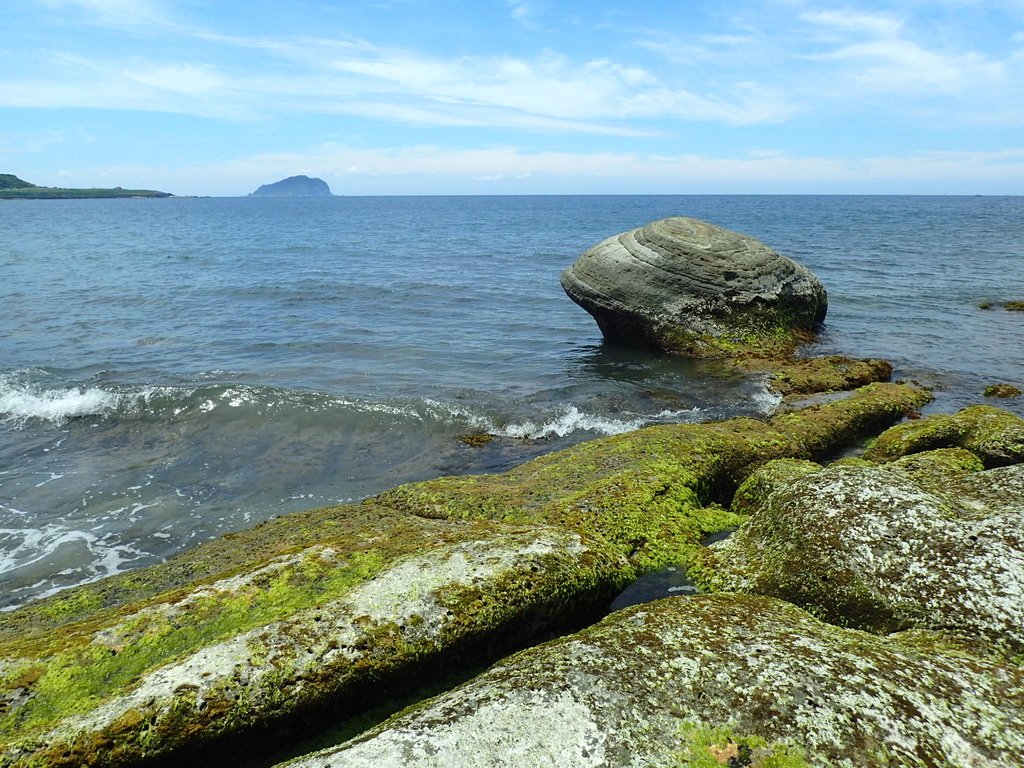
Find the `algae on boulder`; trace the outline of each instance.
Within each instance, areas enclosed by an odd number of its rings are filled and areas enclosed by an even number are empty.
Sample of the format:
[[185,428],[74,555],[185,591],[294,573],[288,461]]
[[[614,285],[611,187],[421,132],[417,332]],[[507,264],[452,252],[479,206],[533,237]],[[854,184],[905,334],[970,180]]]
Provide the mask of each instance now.
[[616,612],[594,627],[512,656],[461,687],[413,707],[351,741],[288,763],[289,768],[413,768],[582,767],[740,765],[807,766],[947,766],[1024,764],[1024,674],[1019,667],[965,654],[943,644],[940,636],[882,638],[821,623],[790,604],[767,598],[737,595],[710,595],[687,598],[670,598]]
[[7,766],[124,765],[199,749],[241,749],[242,743],[273,739],[273,726],[323,708],[359,708],[402,676],[415,677],[436,666],[443,653],[447,662],[485,647],[500,648],[529,639],[609,600],[633,572],[605,543],[563,530],[538,526],[518,527],[492,523],[451,523],[391,517],[390,538],[375,527],[362,532],[362,548],[351,547],[361,532],[348,531],[347,550],[321,542],[271,559],[260,566],[178,590],[26,640],[8,639],[0,648],[0,764]]
[[910,628],[948,629],[1024,650],[1024,464],[978,472],[981,462],[961,449],[948,449],[883,466],[873,466],[866,462],[841,463],[819,470],[765,467],[757,478],[760,500],[743,504],[750,517],[732,537],[709,548],[699,573],[706,588],[768,595],[788,600],[831,622],[885,633]]
[[179,759],[181,751],[209,756],[234,745],[259,743],[252,735],[286,726],[305,713],[377,703],[398,675],[428,676],[468,652],[536,638],[578,613],[604,607],[637,570],[690,562],[706,533],[734,526],[743,518],[719,506],[755,465],[778,457],[819,457],[893,421],[930,399],[927,393],[902,385],[876,383],[835,400],[762,422],[744,418],[713,424],[660,426],[598,440],[538,458],[502,475],[458,477],[405,485],[368,502],[291,515],[204,545],[160,565],[72,589],[0,617],[0,765],[123,765],[150,758]]
[[562,286],[569,297],[593,316],[605,337],[611,341],[640,344],[678,355],[702,358],[724,358],[742,355],[780,358],[792,353],[799,341],[808,339],[825,317],[827,306],[826,290],[808,269],[777,253],[756,239],[687,217],[672,217],[614,236],[587,250],[562,276]]
[[1008,411],[992,406],[976,405],[965,408],[954,414],[937,414],[924,419],[899,425],[879,436],[865,452],[865,458],[874,461],[891,461],[902,456],[938,448],[961,447],[979,456],[987,468],[1024,462],[1024,420]]
[[850,393],[846,397],[778,416],[766,422],[740,418],[718,423],[661,425],[590,441],[537,458],[503,474],[448,477],[400,486],[375,498],[373,503],[415,515],[443,519],[493,519],[518,522],[541,522],[601,536],[643,571],[674,564],[688,564],[707,534],[734,527],[743,519],[723,508],[750,467],[777,457],[820,458],[900,419],[905,412],[929,401],[930,394],[905,385],[873,384]]

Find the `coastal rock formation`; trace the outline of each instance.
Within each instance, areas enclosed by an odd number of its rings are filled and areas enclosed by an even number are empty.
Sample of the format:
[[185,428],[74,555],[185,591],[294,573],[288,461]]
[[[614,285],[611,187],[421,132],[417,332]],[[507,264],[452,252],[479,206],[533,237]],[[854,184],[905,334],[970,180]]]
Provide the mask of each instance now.
[[743,418],[708,424],[663,425],[601,439],[540,457],[504,474],[447,478],[404,486],[365,502],[289,515],[217,540],[156,566],[86,584],[0,615],[0,764],[18,766],[120,766],[154,758],[178,759],[182,754],[234,756],[318,713],[338,713],[340,719],[395,695],[404,682],[438,678],[488,657],[489,650],[529,642],[608,606],[615,592],[642,569],[691,562],[706,534],[735,526],[743,519],[720,506],[755,465],[779,457],[818,457],[875,431],[928,400],[929,394],[905,385],[875,384],[824,404],[780,415],[768,423]]
[[583,443],[530,461],[503,474],[448,477],[404,485],[378,496],[375,503],[414,515],[450,520],[487,519],[556,525],[601,536],[642,571],[689,563],[708,534],[735,527],[743,519],[723,508],[740,482],[756,464],[780,457],[819,458],[899,420],[905,412],[929,402],[930,394],[906,385],[876,383],[825,403],[776,416],[767,422],[741,418],[716,423],[661,425]]
[[[769,595],[791,601],[834,623],[880,632],[918,628],[945,629],[1024,650],[1024,463],[984,470],[984,461],[1007,456],[998,444],[1014,443],[1012,429],[1024,430],[1024,420],[996,409],[975,407],[957,414],[894,427],[876,441],[876,454],[891,455],[894,446],[933,445],[922,436],[942,434],[966,446],[941,448],[906,455],[882,466],[865,460],[841,461],[823,469],[809,462],[772,462],[755,472],[735,495],[733,511],[751,516],[734,535],[705,551],[699,580],[709,589]],[[1002,431],[979,440],[981,421]]]
[[309,177],[304,175],[298,175],[269,184],[262,185],[249,196],[289,197],[331,196],[332,194],[328,185],[322,179]]
[[620,766],[900,766],[991,766],[1024,764],[1024,673],[1013,664],[972,656],[927,632],[886,639],[824,624],[790,604],[771,599],[736,594],[670,598],[616,612],[594,627],[511,657],[461,687],[423,703],[344,744],[287,764],[292,768],[371,768],[545,766],[561,768]]
[[991,406],[977,405],[965,408],[954,414],[938,414],[923,420],[910,421],[888,430],[877,438],[865,451],[864,458],[876,462],[891,461],[907,455],[940,448],[961,447],[977,455],[988,468],[1024,462],[1024,420],[1005,410]]
[[88,620],[39,637],[7,640],[0,663],[0,764],[7,766],[125,765],[197,748],[221,738],[241,751],[244,736],[252,747],[269,725],[287,718],[316,716],[317,709],[346,705],[351,711],[397,678],[415,677],[437,664],[440,651],[468,653],[475,642],[507,647],[511,638],[535,637],[539,628],[563,622],[576,611],[611,598],[633,571],[605,544],[565,530],[533,526],[527,529],[490,523],[454,525],[419,519],[396,519],[344,529],[343,514],[333,521],[345,534],[271,559],[253,568],[162,594],[122,613],[99,610]]
[[811,272],[752,238],[692,218],[672,217],[612,237],[589,249],[562,274],[562,285],[568,296],[593,316],[607,340],[649,346],[662,351],[690,357],[721,358],[741,356],[782,357],[790,355],[800,341],[808,339],[825,317],[827,306],[826,290]]

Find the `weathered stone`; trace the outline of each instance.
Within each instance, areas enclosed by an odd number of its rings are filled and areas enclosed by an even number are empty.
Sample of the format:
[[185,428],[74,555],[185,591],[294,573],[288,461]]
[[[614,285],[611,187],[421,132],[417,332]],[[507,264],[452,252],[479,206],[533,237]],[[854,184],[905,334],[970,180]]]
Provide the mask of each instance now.
[[799,341],[807,339],[824,319],[828,305],[825,289],[809,270],[784,257],[753,238],[691,218],[672,217],[612,237],[589,249],[562,274],[562,286],[570,298],[593,315],[605,337],[611,341],[645,345],[674,354],[704,358],[744,356],[782,357],[791,353]]
[[325,542],[275,557],[257,567],[178,590],[26,640],[9,640],[0,647],[0,766],[118,766],[199,749],[226,738],[237,748],[243,739],[270,738],[267,728],[325,707],[362,707],[401,676],[414,677],[476,646],[505,647],[513,637],[523,641],[566,621],[574,612],[606,603],[632,575],[632,569],[604,543],[561,529],[482,523],[452,523],[391,517],[390,524],[348,531],[343,549]]
[[770,389],[791,401],[812,394],[850,390],[875,382],[888,381],[892,374],[892,366],[887,361],[875,359],[853,359],[842,356],[831,355],[811,358],[770,359],[747,357],[733,361],[737,366],[750,372],[765,372],[768,376],[768,385]]
[[707,534],[737,526],[742,518],[723,509],[750,468],[771,459],[789,457],[808,459],[825,456],[900,419],[906,411],[929,401],[930,394],[906,385],[873,384],[828,402],[777,416],[764,423],[749,418],[702,424],[659,425],[591,441],[532,460],[503,474],[448,477],[400,486],[373,499],[376,504],[415,515],[445,519],[492,519],[553,524],[602,536],[641,570],[688,564]]
[[955,414],[940,414],[898,425],[879,436],[865,451],[864,457],[873,461],[890,461],[905,455],[944,447],[961,447],[979,456],[987,468],[1024,462],[1024,420],[1008,411],[991,406],[977,405],[965,408]]
[[290,768],[390,768],[491,768],[519,766],[562,768],[637,766],[878,766],[999,766],[1024,764],[1024,673],[1012,663],[972,656],[928,633],[884,638],[830,626],[779,600],[739,595],[712,595],[670,599],[618,611],[597,626],[515,655],[457,689],[416,706],[347,743],[289,763]]
[[[955,448],[879,467],[863,462],[833,466],[814,472],[786,465],[781,473],[770,465],[760,472],[760,504],[747,504],[752,515],[732,537],[709,548],[701,575],[707,588],[775,596],[793,602],[834,623],[883,632],[914,628],[948,629],[1024,650],[1024,464],[977,472],[977,459]],[[928,470],[929,459],[937,465]]]
[[734,526],[743,519],[720,505],[755,464],[783,456],[816,457],[879,429],[930,398],[927,393],[902,385],[876,384],[819,405],[762,422],[744,418],[715,424],[661,426],[598,440],[544,456],[502,475],[457,477],[404,486],[367,502],[290,515],[196,548],[160,565],[81,586],[0,616],[0,765],[122,765],[149,758],[180,759],[179,749],[208,756],[228,744],[255,743],[253,736],[314,711],[369,705],[393,694],[389,680],[435,674],[471,648],[533,639],[574,614],[608,604],[614,591],[641,569],[688,563],[707,533]]

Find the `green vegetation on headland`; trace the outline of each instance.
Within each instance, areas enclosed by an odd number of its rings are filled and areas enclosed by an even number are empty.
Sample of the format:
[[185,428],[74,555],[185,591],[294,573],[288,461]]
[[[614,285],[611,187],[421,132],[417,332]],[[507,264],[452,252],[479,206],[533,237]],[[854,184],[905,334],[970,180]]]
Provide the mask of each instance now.
[[170,193],[152,190],[126,189],[120,187],[112,188],[63,188],[38,186],[22,180],[11,174],[0,174],[0,199],[81,199],[104,198],[133,198],[138,197],[159,198],[172,197]]

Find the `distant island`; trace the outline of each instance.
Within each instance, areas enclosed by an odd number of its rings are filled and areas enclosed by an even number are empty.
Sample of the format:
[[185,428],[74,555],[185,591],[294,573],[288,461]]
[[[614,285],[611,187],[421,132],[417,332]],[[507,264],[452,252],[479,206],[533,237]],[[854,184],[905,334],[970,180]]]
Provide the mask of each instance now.
[[98,198],[161,198],[172,197],[170,193],[151,190],[124,189],[120,187],[112,188],[63,188],[39,186],[25,181],[12,174],[0,174],[0,199],[75,199]]
[[297,175],[274,183],[262,185],[248,196],[294,197],[333,196],[329,187],[322,179],[309,177],[304,175]]

